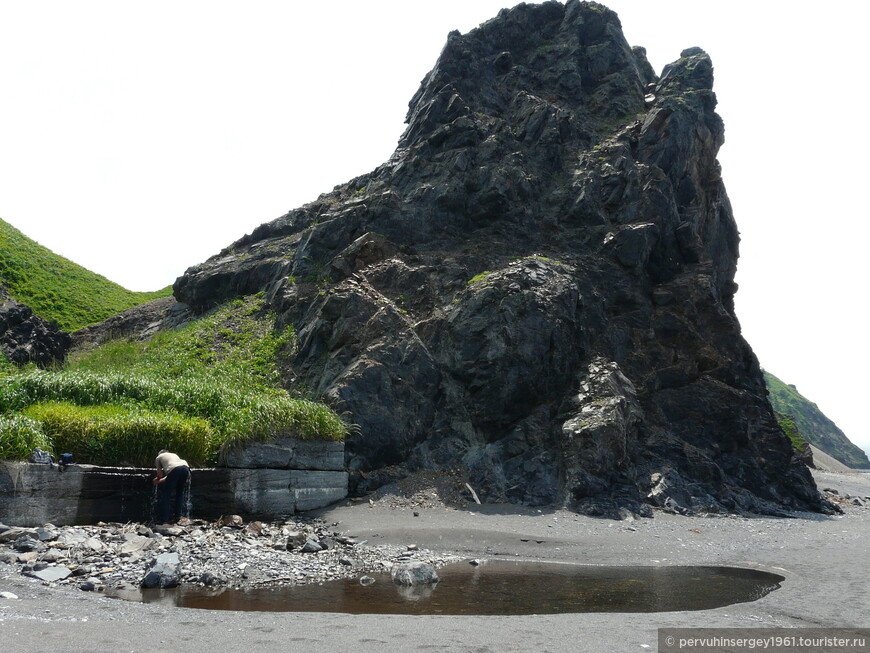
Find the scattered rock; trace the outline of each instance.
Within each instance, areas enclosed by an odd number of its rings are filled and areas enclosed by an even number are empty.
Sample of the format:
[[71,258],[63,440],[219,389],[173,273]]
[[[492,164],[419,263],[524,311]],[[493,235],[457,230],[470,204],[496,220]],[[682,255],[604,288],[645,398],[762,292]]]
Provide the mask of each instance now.
[[238,515],[227,515],[220,518],[219,522],[221,526],[234,528],[241,529],[244,525],[244,521],[242,517]]
[[360,577],[359,581],[360,585],[369,586],[375,583],[376,579],[370,576],[365,575]]
[[264,574],[261,570],[256,567],[252,566],[246,566],[242,571],[242,578],[246,580],[253,581],[258,581],[264,579]]
[[58,534],[55,529],[51,528],[40,527],[36,529],[36,535],[38,540],[42,542],[50,541],[56,539]]
[[218,586],[223,585],[227,582],[225,579],[209,571],[202,574],[199,578],[199,582],[208,587]]
[[45,582],[56,582],[65,579],[72,574],[71,570],[63,566],[56,566],[52,567],[47,567],[43,569],[30,571],[27,575],[36,578]]
[[4,592],[0,592],[0,599],[15,600],[19,598],[16,594],[6,591],[2,591]]
[[302,532],[296,531],[292,531],[287,534],[286,549],[288,550],[292,550],[300,548],[305,545],[308,538],[308,535]]
[[391,571],[391,577],[394,583],[398,585],[408,586],[438,583],[439,578],[435,569],[432,565],[420,562],[411,562],[394,565]]
[[95,553],[100,553],[104,551],[107,547],[99,538],[95,537],[91,537],[86,540],[82,543],[82,547],[91,551]]
[[152,548],[156,545],[154,540],[148,537],[136,534],[127,533],[123,535],[124,540],[119,549],[119,553],[124,554],[128,554],[136,552],[141,552]]
[[36,551],[44,549],[46,547],[39,540],[31,539],[30,537],[23,535],[13,542],[13,549],[20,552],[25,552]]
[[[428,551],[408,551],[406,546],[377,546],[335,533],[318,519],[299,519],[282,524],[259,523],[259,536],[245,528],[240,529],[199,521],[183,526],[178,536],[164,537],[136,524],[118,525],[55,527],[57,539],[51,541],[52,548],[42,552],[33,551],[18,553],[11,548],[15,541],[0,544],[0,560],[4,560],[24,574],[45,573],[60,561],[71,572],[67,578],[50,582],[96,592],[105,587],[142,586],[144,579],[151,574],[148,584],[171,586],[175,577],[178,584],[243,587],[279,584],[318,583],[329,580],[382,572],[397,562],[424,561],[438,566],[454,560],[452,556],[434,556]],[[302,545],[310,541],[322,546],[325,541],[331,548],[322,548],[314,555],[303,553],[299,547],[288,550],[285,543],[289,533],[302,535]],[[177,573],[169,569],[158,569],[157,561],[168,553]],[[35,536],[26,539],[45,547]],[[89,582],[95,583],[92,591]]]
[[85,542],[88,538],[88,534],[79,528],[74,527],[66,530],[60,533],[56,541],[59,544],[65,546],[71,546]]
[[0,534],[0,543],[13,542],[23,537],[36,539],[36,530],[34,529],[12,527],[14,528],[8,528]]
[[88,576],[93,575],[93,567],[89,565],[81,565],[73,569],[73,575],[77,577]]
[[153,530],[157,533],[164,536],[171,537],[177,537],[185,533],[185,529],[177,525],[164,524],[160,525],[156,525]]
[[320,542],[315,537],[309,537],[301,548],[301,552],[306,553],[315,553],[320,551],[324,549]]
[[261,521],[255,521],[247,524],[245,530],[249,533],[255,536],[261,536],[265,527]]
[[158,555],[152,563],[147,573],[141,582],[141,586],[145,588],[169,588],[176,587],[179,583],[180,577],[179,566],[180,562],[178,553],[173,552]]

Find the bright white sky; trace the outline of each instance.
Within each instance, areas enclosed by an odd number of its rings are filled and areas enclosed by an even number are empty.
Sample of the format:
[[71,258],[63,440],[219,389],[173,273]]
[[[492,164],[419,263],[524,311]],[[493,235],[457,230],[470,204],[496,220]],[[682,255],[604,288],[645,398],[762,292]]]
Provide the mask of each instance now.
[[[511,0],[365,0],[320,2],[195,0],[0,0],[0,216],[48,248],[133,290],[155,290],[257,226],[380,164],[390,155],[401,132],[408,101],[434,63],[450,29],[466,32],[511,4]],[[700,45],[711,54],[727,141],[719,156],[742,237],[737,308],[745,334],[765,367],[815,401],[857,443],[870,451],[863,382],[870,363],[865,337],[868,219],[864,197],[870,136],[866,126],[866,16],[861,3],[838,3],[828,10],[817,3],[759,1],[612,0],[630,44],[644,45],[657,72],[688,46]]]

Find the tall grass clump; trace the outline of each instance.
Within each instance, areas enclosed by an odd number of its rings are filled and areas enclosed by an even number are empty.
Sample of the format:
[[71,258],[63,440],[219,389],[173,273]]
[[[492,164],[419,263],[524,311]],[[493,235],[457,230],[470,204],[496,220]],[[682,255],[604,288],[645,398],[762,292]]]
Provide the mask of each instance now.
[[31,405],[24,412],[25,416],[41,424],[44,432],[51,440],[55,451],[72,453],[75,459],[97,464],[120,464],[136,466],[152,466],[157,450],[167,448],[177,453],[192,464],[201,464],[209,458],[210,451],[211,429],[207,420],[182,416],[175,413],[154,411],[136,407],[110,405],[80,406],[68,403],[48,402]]
[[0,414],[22,413],[41,424],[56,453],[72,452],[81,462],[150,464],[157,449],[170,448],[192,462],[216,462],[228,449],[252,440],[263,441],[282,434],[303,439],[342,440],[350,428],[339,415],[322,403],[294,397],[276,386],[281,378],[277,366],[278,356],[291,354],[296,341],[292,329],[276,330],[274,316],[264,310],[262,299],[255,297],[230,303],[216,312],[181,329],[161,333],[148,342],[115,341],[73,358],[61,371],[30,370],[0,377]]
[[0,415],[0,459],[25,459],[31,454],[34,448],[38,447],[44,450],[51,451],[52,447],[49,439],[45,435],[40,422],[20,414],[11,414],[7,415]]
[[0,412],[22,411],[36,403],[57,402],[84,407],[108,404],[130,408],[171,411],[181,415],[207,420],[222,438],[267,438],[280,432],[292,432],[301,439],[341,440],[348,427],[337,414],[324,404],[304,399],[290,397],[285,391],[277,389],[266,391],[226,384],[219,380],[203,377],[158,379],[144,375],[74,371],[51,372],[35,370],[28,373],[0,378]]

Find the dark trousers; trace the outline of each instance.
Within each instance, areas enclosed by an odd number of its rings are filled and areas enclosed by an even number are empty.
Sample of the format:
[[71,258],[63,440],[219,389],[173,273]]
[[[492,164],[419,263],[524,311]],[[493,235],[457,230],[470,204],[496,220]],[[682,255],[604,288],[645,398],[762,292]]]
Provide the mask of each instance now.
[[190,477],[190,469],[186,466],[180,466],[171,470],[164,481],[158,485],[157,510],[158,521],[164,523],[171,519],[176,519],[184,515],[186,493]]

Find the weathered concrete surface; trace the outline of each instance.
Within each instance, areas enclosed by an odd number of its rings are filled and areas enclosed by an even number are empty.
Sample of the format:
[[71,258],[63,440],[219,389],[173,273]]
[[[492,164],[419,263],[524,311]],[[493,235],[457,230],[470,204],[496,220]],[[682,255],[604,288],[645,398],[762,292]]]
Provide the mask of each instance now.
[[[225,486],[230,488],[236,512],[261,517],[279,516],[322,507],[343,499],[347,494],[347,473],[331,471],[262,469],[214,469],[207,480],[219,479],[225,474]],[[208,499],[195,489],[199,486],[194,484],[194,505]],[[208,505],[209,513],[215,513],[218,505]],[[221,509],[216,516],[232,511]],[[198,482],[195,474],[194,483]],[[206,481],[206,475],[201,476]]]
[[[0,521],[17,526],[35,526],[45,524],[91,524],[100,521],[151,521],[153,514],[153,471],[149,469],[99,467],[87,465],[68,466],[65,471],[43,465],[6,461],[0,463]],[[275,518],[326,506],[347,496],[347,473],[342,471],[323,471],[304,469],[240,469],[214,468],[192,470],[191,491],[191,516],[209,519],[235,513],[263,518]]]
[[343,471],[345,467],[344,460],[344,442],[304,441],[288,437],[284,437],[267,442],[250,444],[243,450],[231,455],[225,464],[229,468],[256,468]]
[[68,466],[63,472],[59,467],[27,463],[3,461],[0,465],[0,519],[9,524],[31,526],[53,523],[57,524],[90,523],[101,520],[124,521],[142,520],[150,508],[152,489],[150,479],[154,476],[150,470],[94,467],[89,465]]

